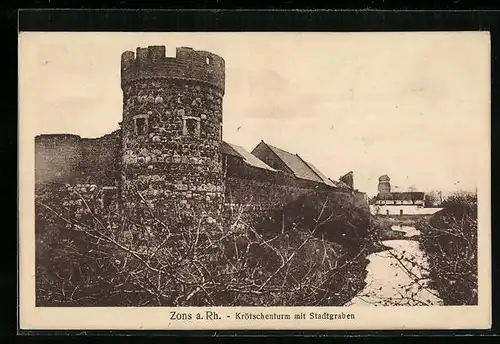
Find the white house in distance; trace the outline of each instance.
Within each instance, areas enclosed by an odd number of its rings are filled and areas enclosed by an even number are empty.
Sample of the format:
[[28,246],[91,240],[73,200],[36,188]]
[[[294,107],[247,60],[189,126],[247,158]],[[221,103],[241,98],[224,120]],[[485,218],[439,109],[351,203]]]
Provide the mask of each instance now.
[[425,208],[425,192],[391,192],[390,178],[386,175],[379,177],[378,192],[377,196],[372,199],[370,206],[370,210],[373,215],[431,215],[443,209],[441,208]]

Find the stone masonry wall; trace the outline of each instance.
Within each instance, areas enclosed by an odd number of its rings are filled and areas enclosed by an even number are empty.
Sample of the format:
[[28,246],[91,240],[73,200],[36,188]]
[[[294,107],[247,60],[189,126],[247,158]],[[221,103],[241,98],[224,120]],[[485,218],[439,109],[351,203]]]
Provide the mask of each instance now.
[[309,195],[321,195],[325,197],[340,199],[347,199],[362,207],[366,207],[368,212],[368,204],[362,193],[346,190],[333,188],[326,185],[310,181],[299,179],[289,174],[278,171],[273,171],[265,170],[249,166],[245,164],[239,159],[227,155],[224,166],[226,178],[225,181],[225,200],[227,209],[232,209],[243,206],[246,209],[264,211],[281,208],[287,204],[296,200],[302,196]]
[[[121,138],[119,130],[101,137],[89,139],[67,134],[40,135],[35,138],[35,196],[37,211],[51,209],[48,213],[53,215],[58,214],[68,220],[79,222],[92,223],[93,217],[111,220],[109,215],[118,216],[119,206],[118,199],[119,189]],[[100,226],[103,224],[96,221],[95,226]]]
[[69,220],[79,222],[83,217],[92,215],[101,220],[109,217],[109,212],[114,215],[118,215],[117,193],[113,192],[109,199],[109,204],[103,204],[104,197],[103,196],[103,187],[96,184],[66,184],[59,183],[54,184],[39,186],[36,199],[37,203],[50,207],[65,218]]
[[304,195],[311,194],[321,194],[325,196],[331,196],[335,194],[335,191],[317,190],[313,188],[296,185],[277,184],[269,181],[265,181],[228,177],[226,181],[226,201],[228,205],[244,206],[253,209],[260,209],[264,210],[273,209],[278,209]]
[[[133,62],[128,51],[122,58],[123,119],[122,126],[122,147],[123,151],[122,166],[122,200],[124,208],[133,215],[146,205],[161,219],[171,218],[173,209],[178,213],[191,214],[197,219],[205,219],[209,222],[218,221],[221,216],[224,194],[224,185],[222,173],[222,114],[223,92],[223,60],[204,53],[199,56],[193,50],[181,50],[182,56],[177,60],[165,57],[161,47],[149,47],[147,51],[139,48],[137,57]],[[185,64],[190,68],[184,70],[177,64]],[[199,71],[205,67],[205,74]],[[206,60],[200,57],[212,58]]]
[[82,158],[81,138],[76,135],[40,135],[35,138],[35,181],[37,185],[58,182],[74,182],[80,173],[80,165]]
[[81,184],[96,183],[103,186],[119,186],[121,163],[121,129],[96,139],[82,138],[82,160],[80,164],[81,175],[76,182]]
[[53,183],[88,184],[97,184],[103,186],[116,186],[120,178],[120,170],[121,140],[120,131],[118,130],[102,137],[90,139],[68,134],[39,135],[35,139],[35,179],[37,185],[41,185]]

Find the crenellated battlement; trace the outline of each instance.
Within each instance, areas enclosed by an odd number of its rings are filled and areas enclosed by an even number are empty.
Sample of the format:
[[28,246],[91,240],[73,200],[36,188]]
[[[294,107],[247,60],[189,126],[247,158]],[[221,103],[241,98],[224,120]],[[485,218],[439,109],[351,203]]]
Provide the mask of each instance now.
[[225,62],[223,58],[210,52],[197,50],[187,47],[180,47],[176,48],[176,57],[167,57],[167,46],[149,46],[145,48],[138,47],[135,53],[132,51],[125,51],[121,57],[121,83],[122,87],[134,81],[138,80],[156,78],[170,78],[188,80],[207,83],[220,89],[221,93],[224,94],[225,84]]

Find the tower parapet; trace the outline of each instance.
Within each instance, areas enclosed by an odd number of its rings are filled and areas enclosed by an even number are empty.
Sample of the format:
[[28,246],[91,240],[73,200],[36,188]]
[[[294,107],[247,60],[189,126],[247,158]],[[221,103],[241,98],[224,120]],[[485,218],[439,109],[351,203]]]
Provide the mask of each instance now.
[[186,47],[180,47],[176,48],[176,57],[166,57],[167,50],[166,46],[150,46],[145,48],[138,47],[135,54],[132,50],[124,52],[121,57],[121,80],[122,88],[130,83],[134,81],[155,78],[167,78],[198,82],[207,84],[217,88],[219,92],[224,93],[225,85],[225,63],[224,59],[217,55],[206,51],[201,51]]
[[388,175],[384,175],[380,177],[379,176],[378,190],[379,194],[389,194],[391,191],[390,177]]

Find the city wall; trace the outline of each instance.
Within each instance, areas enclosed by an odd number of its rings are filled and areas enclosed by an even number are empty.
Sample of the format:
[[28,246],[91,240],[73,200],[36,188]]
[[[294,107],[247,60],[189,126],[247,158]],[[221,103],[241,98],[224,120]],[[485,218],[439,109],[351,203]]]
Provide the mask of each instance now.
[[368,203],[365,194],[348,189],[344,189],[334,188],[327,185],[306,180],[296,178],[292,175],[278,171],[271,171],[248,166],[238,159],[231,156],[226,156],[224,165],[226,174],[225,193],[226,206],[233,208],[241,208],[255,210],[272,210],[279,209],[303,196],[310,195],[319,195],[325,199],[345,200],[363,208],[368,212]]
[[[82,204],[80,197],[91,200],[90,204],[99,209],[111,202],[120,203],[115,195],[120,188],[120,161],[121,151],[120,130],[101,138],[91,139],[83,139],[75,135],[39,135],[36,140],[36,182],[39,190],[38,194],[46,193],[50,185],[58,198],[68,198],[68,205],[77,206]],[[347,190],[341,190],[318,183],[299,179],[287,173],[264,170],[246,165],[240,160],[230,156],[224,156],[224,189],[226,210],[229,208],[242,207],[246,209],[261,210],[278,209],[304,195],[319,195],[332,198],[343,198],[359,205],[368,207],[364,194]],[[145,173],[138,177],[137,183],[144,185],[142,192],[155,192],[155,185],[165,183],[166,174],[158,174],[145,168]],[[159,149],[158,157],[154,155],[148,159],[174,159],[167,154],[163,157]],[[184,194],[196,193],[196,190],[187,189]],[[183,206],[179,198],[178,203],[180,210]],[[163,194],[158,201],[167,197]],[[141,157],[145,160],[149,155]]]
[[44,185],[53,183],[88,184],[96,183],[103,186],[116,186],[120,173],[121,132],[119,130],[99,138],[82,138],[76,135],[66,134],[60,134],[40,135],[35,138],[35,185]]

